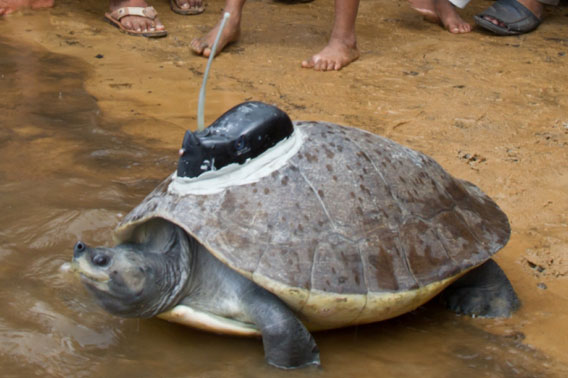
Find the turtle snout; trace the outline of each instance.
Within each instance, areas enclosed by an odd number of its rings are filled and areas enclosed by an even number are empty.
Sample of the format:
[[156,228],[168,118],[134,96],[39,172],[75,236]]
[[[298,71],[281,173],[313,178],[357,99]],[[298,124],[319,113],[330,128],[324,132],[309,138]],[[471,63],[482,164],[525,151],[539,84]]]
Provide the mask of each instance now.
[[84,253],[87,249],[87,248],[86,244],[81,241],[79,241],[75,244],[74,249],[74,255],[73,253],[74,258],[77,258]]
[[111,256],[103,249],[95,248],[89,248],[86,244],[79,240],[74,247],[74,259],[78,259],[84,255],[95,266],[100,267],[104,267],[108,266],[111,260]]

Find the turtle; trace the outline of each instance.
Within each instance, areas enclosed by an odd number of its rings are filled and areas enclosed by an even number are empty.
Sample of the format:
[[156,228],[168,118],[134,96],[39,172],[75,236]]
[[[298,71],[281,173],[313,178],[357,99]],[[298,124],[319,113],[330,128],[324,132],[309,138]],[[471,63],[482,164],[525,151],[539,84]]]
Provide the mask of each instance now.
[[253,101],[234,106],[203,131],[185,132],[177,168],[119,223],[115,231],[115,247],[91,247],[81,241],[75,243],[72,264],[90,293],[105,310],[118,316],[144,318],[157,317],[217,333],[262,337],[266,362],[276,367],[288,369],[320,364],[319,348],[310,332],[382,321],[411,311],[437,296],[454,312],[475,316],[509,317],[521,304],[510,281],[491,256],[504,247],[511,233],[508,218],[497,204],[472,183],[453,177],[430,157],[375,134],[360,129],[324,122],[292,121],[287,114],[275,106]]

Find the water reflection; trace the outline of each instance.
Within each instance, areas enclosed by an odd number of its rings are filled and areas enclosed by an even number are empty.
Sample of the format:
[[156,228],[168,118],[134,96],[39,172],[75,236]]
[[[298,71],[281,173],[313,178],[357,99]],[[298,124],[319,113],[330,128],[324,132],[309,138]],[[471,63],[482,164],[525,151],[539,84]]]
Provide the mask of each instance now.
[[59,377],[125,376],[148,377],[164,376],[213,377],[377,377],[534,377],[561,376],[566,370],[524,343],[520,334],[507,337],[493,335],[483,331],[471,321],[446,312],[432,304],[404,317],[380,324],[316,334],[321,351],[323,367],[290,372],[277,371],[264,364],[261,344],[258,340],[216,336],[157,320],[123,320],[106,314],[92,302],[75,278],[59,269],[70,259],[74,242],[80,238],[92,244],[109,244],[111,231],[119,218],[136,204],[175,167],[175,156],[153,144],[121,133],[120,128],[103,117],[94,98],[83,89],[83,82],[89,73],[83,62],[4,39],[0,40],[0,226],[0,364],[3,377],[26,377],[35,375]]

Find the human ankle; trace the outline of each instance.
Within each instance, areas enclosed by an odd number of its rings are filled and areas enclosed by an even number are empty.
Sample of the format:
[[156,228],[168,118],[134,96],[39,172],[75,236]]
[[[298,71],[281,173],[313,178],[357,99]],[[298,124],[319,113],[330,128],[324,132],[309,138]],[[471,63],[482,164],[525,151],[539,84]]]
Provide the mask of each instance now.
[[530,10],[537,18],[541,18],[542,17],[543,9],[544,8],[543,4],[536,0],[516,0]]

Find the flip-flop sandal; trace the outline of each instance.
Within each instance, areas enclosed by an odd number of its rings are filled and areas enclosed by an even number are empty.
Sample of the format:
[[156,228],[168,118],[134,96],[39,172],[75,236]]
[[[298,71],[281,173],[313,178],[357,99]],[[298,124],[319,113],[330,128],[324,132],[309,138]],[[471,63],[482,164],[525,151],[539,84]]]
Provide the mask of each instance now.
[[[540,25],[541,21],[527,8],[516,0],[498,0],[490,7],[483,12],[474,17],[476,24],[483,28],[488,30],[498,35],[517,35],[527,33],[533,31]],[[505,26],[498,26],[483,17],[488,16],[502,22]]]
[[201,7],[193,8],[190,8],[192,7],[186,9],[182,8],[177,4],[176,0],[170,0],[170,4],[172,11],[178,14],[185,15],[197,15],[203,13],[205,9],[205,6],[203,2]]
[[120,31],[133,36],[142,36],[150,38],[155,38],[167,36],[167,30],[143,31],[139,31],[128,29],[119,21],[124,17],[129,16],[137,16],[153,20],[157,19],[157,12],[153,7],[149,6],[150,7],[123,7],[109,13],[105,13],[105,20],[120,30]]

